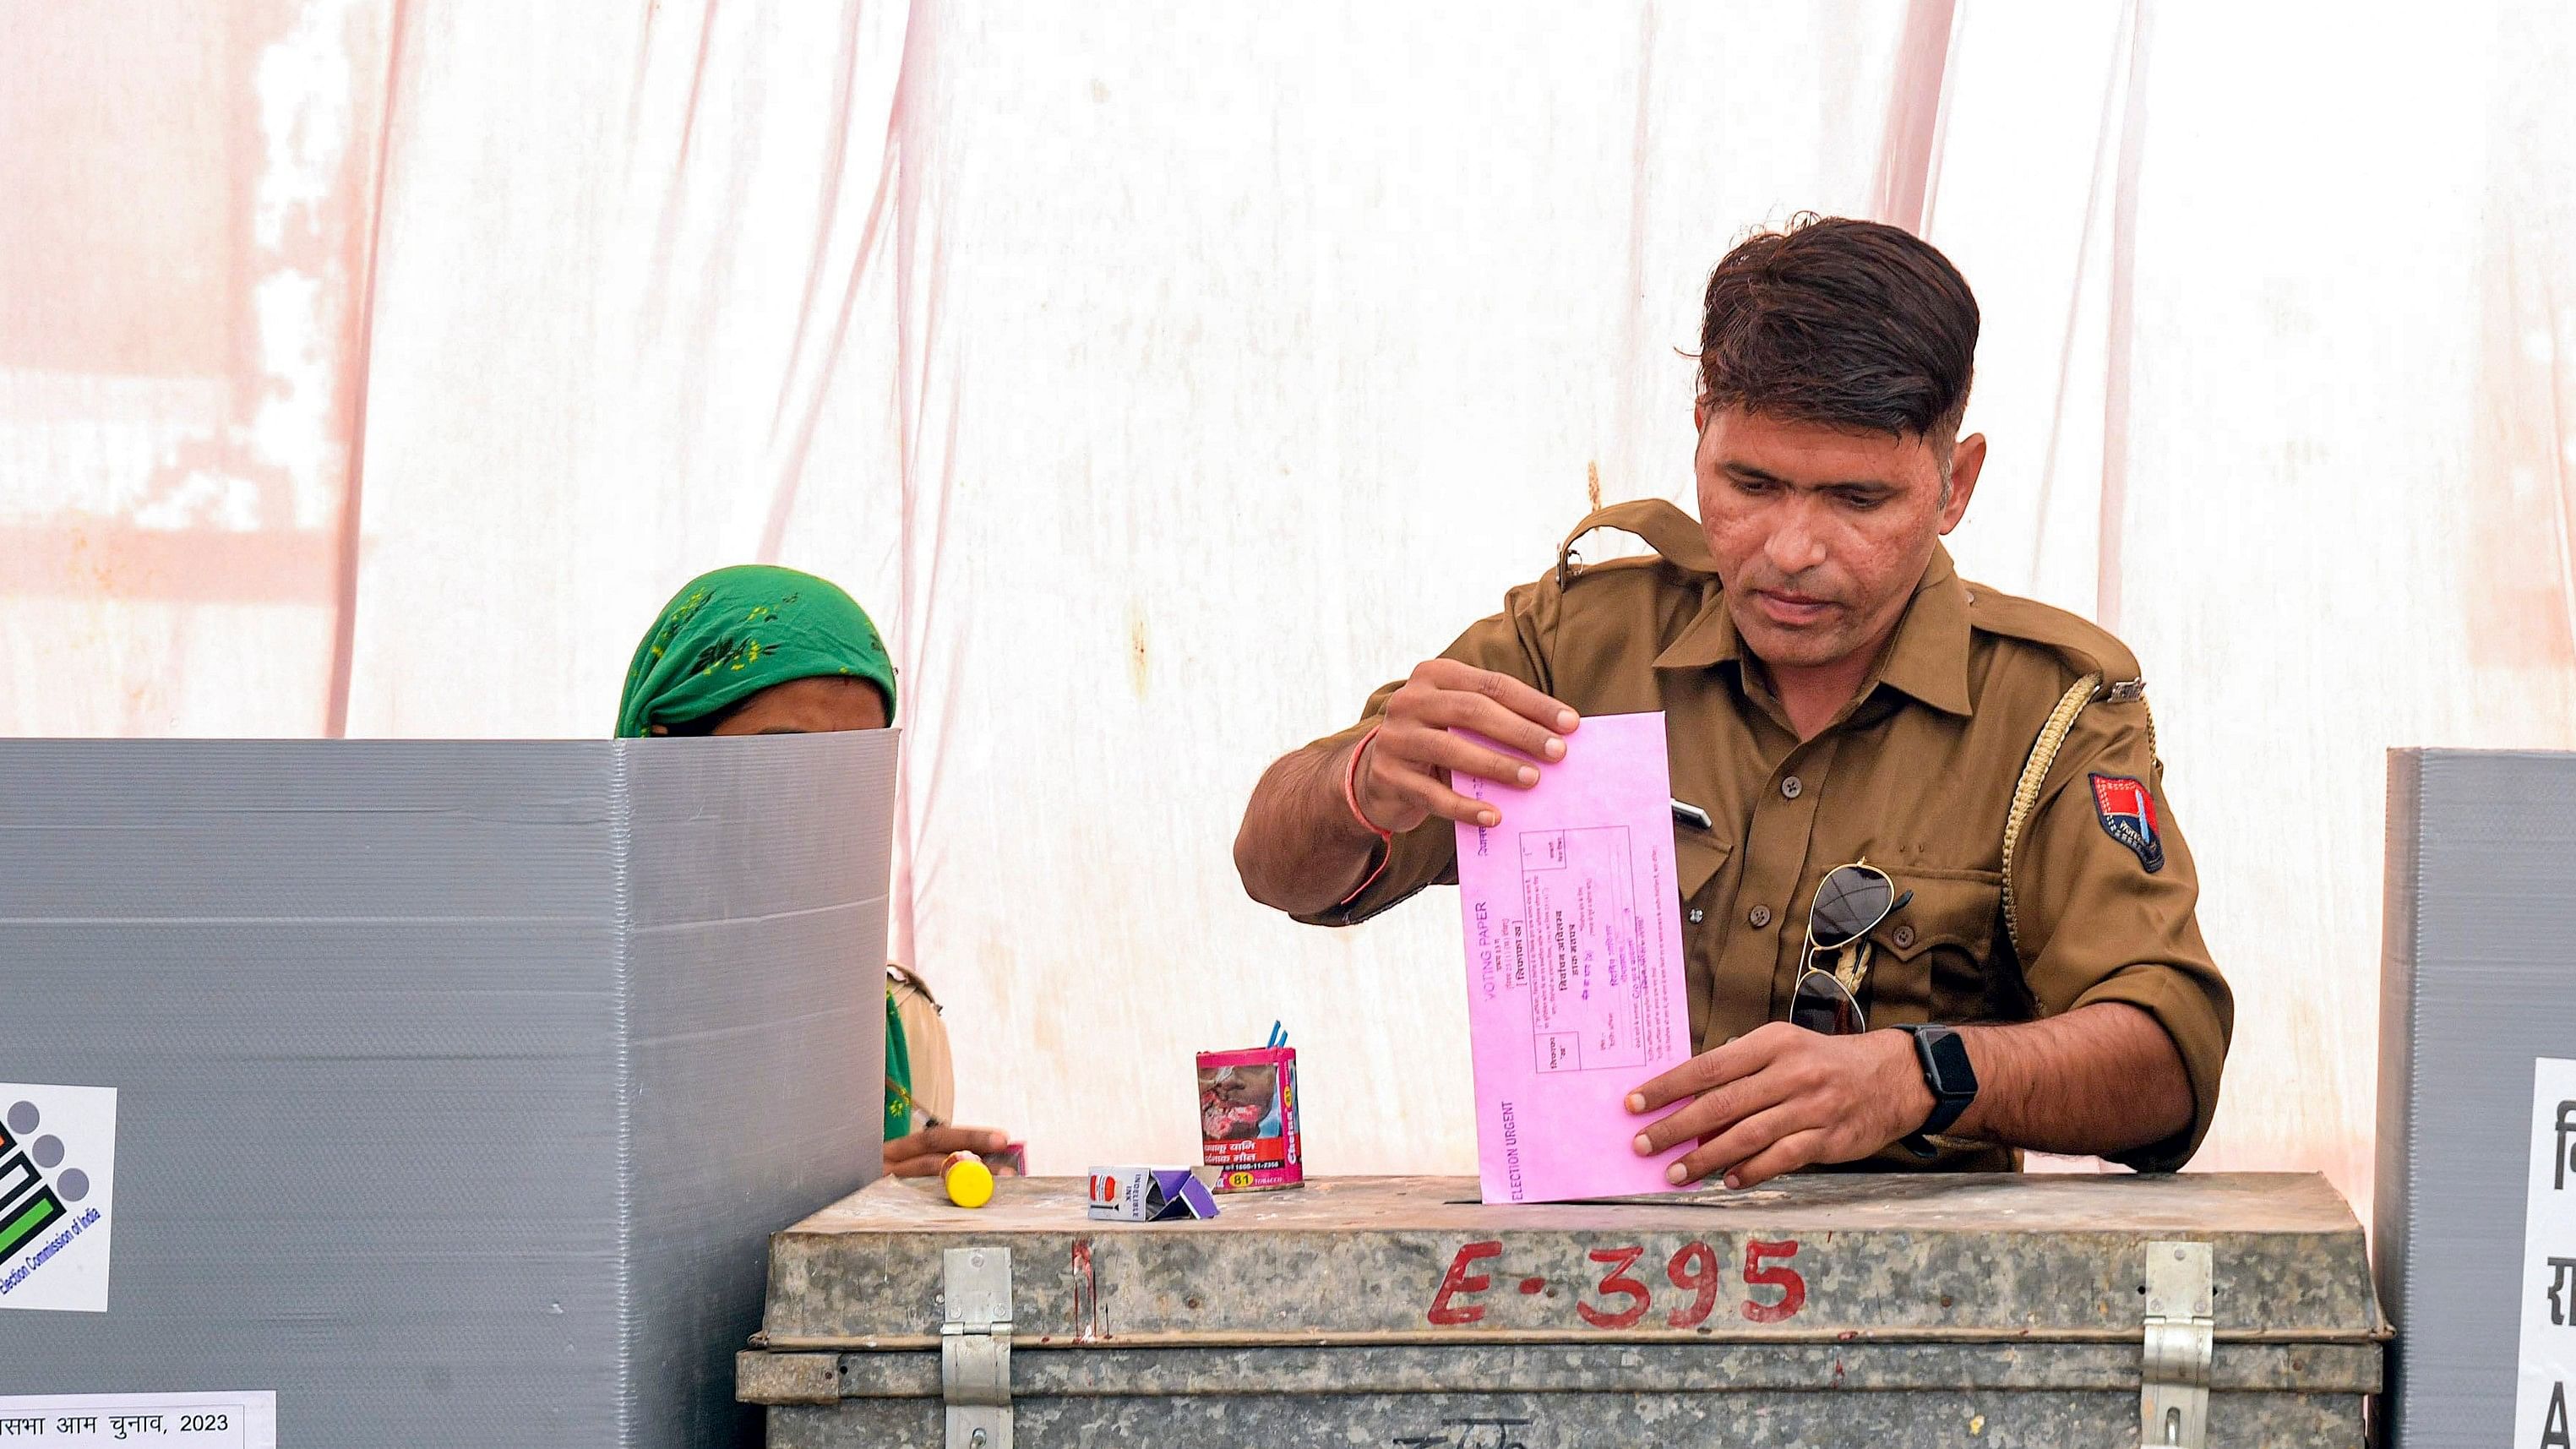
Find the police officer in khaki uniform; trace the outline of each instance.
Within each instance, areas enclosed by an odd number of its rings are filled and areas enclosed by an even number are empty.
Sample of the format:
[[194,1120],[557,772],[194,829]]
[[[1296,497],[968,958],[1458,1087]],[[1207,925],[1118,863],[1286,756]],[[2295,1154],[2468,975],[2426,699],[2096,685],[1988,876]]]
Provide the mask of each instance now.
[[[1698,522],[1664,502],[1622,503],[1582,521],[1550,570],[1401,682],[1377,691],[1357,725],[1280,759],[1256,787],[1235,850],[1249,894],[1313,924],[1350,925],[1456,875],[1453,820],[1498,825],[1510,812],[1449,788],[1456,771],[1524,789],[1546,765],[1583,750],[1583,714],[1666,711],[1695,1058],[1632,1093],[1640,1154],[1697,1141],[1671,1175],[1744,1186],[1811,1164],[2009,1170],[2022,1149],[2102,1155],[2142,1170],[2173,1170],[2192,1156],[2216,1109],[2233,1002],[2195,923],[2196,871],[2166,803],[2139,666],[2120,641],[2074,615],[1960,580],[1940,540],[1966,513],[1987,448],[1983,436],[1959,437],[1979,318],[1966,282],[1928,243],[1877,223],[1809,218],[1744,242],[1716,267],[1707,289],[1696,409]],[[1837,1034],[1789,1024],[1807,961],[1812,903],[1836,867],[1863,861],[1886,874],[1892,909],[1828,955],[1864,1020]],[[1641,537],[1654,554],[1581,564],[1582,540],[1600,528]],[[1457,727],[1514,747],[1537,766],[1468,743]]]

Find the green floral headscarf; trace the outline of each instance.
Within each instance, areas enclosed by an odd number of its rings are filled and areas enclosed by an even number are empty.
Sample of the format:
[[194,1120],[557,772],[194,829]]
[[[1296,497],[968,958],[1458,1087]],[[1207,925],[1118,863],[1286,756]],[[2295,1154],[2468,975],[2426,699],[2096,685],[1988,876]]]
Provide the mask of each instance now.
[[895,716],[895,673],[877,630],[863,609],[843,589],[812,575],[775,566],[749,565],[716,570],[690,582],[668,603],[633,655],[619,709],[616,737],[643,738],[653,725],[679,726],[719,712],[768,687],[814,676],[853,676],[869,680],[884,694],[889,724]]

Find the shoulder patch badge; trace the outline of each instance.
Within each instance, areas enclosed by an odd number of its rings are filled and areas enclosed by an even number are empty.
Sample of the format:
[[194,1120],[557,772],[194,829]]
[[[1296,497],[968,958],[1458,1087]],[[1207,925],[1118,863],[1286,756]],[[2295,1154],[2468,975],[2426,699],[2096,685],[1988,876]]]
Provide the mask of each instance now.
[[2139,779],[2094,774],[2089,777],[2101,824],[2109,836],[2135,853],[2148,874],[2160,871],[2164,857],[2151,794]]

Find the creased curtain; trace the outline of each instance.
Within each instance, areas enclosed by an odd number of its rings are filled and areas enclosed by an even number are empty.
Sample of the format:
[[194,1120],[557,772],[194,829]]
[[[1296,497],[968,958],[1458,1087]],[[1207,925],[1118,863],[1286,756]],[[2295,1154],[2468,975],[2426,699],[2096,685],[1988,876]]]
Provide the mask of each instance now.
[[261,0],[183,9],[125,0],[0,0],[0,730],[24,734],[603,735],[633,636],[670,587],[707,565],[765,557],[836,576],[879,614],[906,680],[896,945],[947,1003],[966,1115],[1019,1128],[1043,1171],[1191,1152],[1190,1054],[1289,1025],[1304,1061],[1311,1153],[1324,1172],[1464,1170],[1473,1160],[1453,905],[1442,891],[1349,933],[1299,929],[1242,899],[1227,853],[1244,794],[1269,756],[1323,731],[1527,577],[1595,499],[1689,496],[1690,347],[1704,271],[1747,227],[1806,207],[1915,225],[1962,265],[1986,311],[1971,420],[1994,454],[1955,551],[1968,574],[2099,618],[2145,660],[2174,802],[2206,872],[2203,924],[2240,997],[2227,1100],[2201,1166],[2321,1167],[2361,1200],[2372,1126],[2383,748],[2576,745],[2574,275],[2576,18],[2539,3],[2423,12],[2133,3],[2049,8],[1944,0],[1603,8],[1325,5],[1288,15],[1165,4],[491,5],[405,0]]

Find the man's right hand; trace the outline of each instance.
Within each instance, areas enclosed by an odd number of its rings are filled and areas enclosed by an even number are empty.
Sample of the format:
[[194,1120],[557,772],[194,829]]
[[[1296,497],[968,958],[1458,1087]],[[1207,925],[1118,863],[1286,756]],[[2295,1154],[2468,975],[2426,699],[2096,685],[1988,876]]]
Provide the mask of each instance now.
[[1453,776],[1462,773],[1520,790],[1537,784],[1538,769],[1529,764],[1450,733],[1463,728],[1541,761],[1560,761],[1580,720],[1574,710],[1516,678],[1447,659],[1434,659],[1419,665],[1387,701],[1383,721],[1359,762],[1354,795],[1370,823],[1401,834],[1433,816],[1491,828],[1501,820],[1494,806],[1451,789]]

